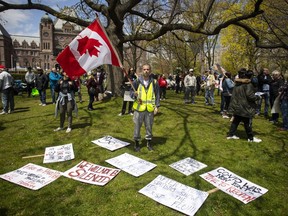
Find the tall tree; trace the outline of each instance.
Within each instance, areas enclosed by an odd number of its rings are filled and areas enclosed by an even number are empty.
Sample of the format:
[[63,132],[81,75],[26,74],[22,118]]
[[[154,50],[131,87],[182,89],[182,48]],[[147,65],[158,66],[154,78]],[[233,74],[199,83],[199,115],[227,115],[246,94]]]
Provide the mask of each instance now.
[[[248,32],[255,39],[255,45],[259,47],[282,48],[288,49],[287,41],[277,37],[272,41],[265,40],[258,35],[258,32],[249,26],[249,20],[264,14],[263,4],[273,2],[268,0],[257,0],[251,1],[252,7],[243,7],[238,12],[232,13],[229,17],[221,16],[221,12],[233,9],[232,5],[238,1],[232,0],[219,1],[213,0],[199,0],[196,5],[194,1],[184,0],[164,0],[160,1],[148,0],[80,0],[74,7],[78,13],[78,17],[73,17],[62,13],[44,4],[39,0],[35,1],[29,0],[23,4],[10,3],[10,1],[4,1],[0,0],[0,12],[6,11],[10,9],[18,9],[23,10],[36,9],[44,11],[54,16],[77,24],[83,26],[88,26],[89,22],[86,18],[94,18],[90,15],[98,12],[105,24],[107,33],[121,56],[123,55],[123,44],[127,42],[139,41],[143,40],[150,41],[154,40],[168,33],[177,30],[181,30],[206,35],[215,35],[219,34],[221,30],[226,28],[231,25],[236,25]],[[141,21],[139,28],[141,30],[134,32],[124,32],[124,27],[126,20],[129,16],[138,17]],[[111,86],[119,84],[122,79],[122,73],[114,73],[114,78],[109,81]],[[193,16],[193,23],[187,22],[182,17]],[[280,0],[285,5],[286,0]],[[279,33],[275,31],[271,33]]]

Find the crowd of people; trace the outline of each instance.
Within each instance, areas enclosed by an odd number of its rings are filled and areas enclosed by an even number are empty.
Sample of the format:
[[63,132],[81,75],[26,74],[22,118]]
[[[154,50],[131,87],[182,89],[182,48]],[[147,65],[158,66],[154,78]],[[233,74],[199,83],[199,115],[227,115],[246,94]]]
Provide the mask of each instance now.
[[[121,85],[123,100],[121,111],[118,115],[122,116],[126,114],[127,104],[128,106],[127,114],[133,115],[135,126],[134,132],[135,150],[140,152],[140,129],[144,121],[146,131],[147,149],[153,150],[151,143],[152,135],[153,116],[157,112],[160,105],[160,101],[167,99],[166,93],[167,89],[172,89],[177,95],[183,93],[184,104],[196,104],[196,96],[202,96],[204,105],[215,107],[215,94],[220,95],[219,111],[223,118],[230,119],[231,125],[226,139],[240,139],[236,134],[238,125],[243,122],[247,137],[249,142],[259,142],[263,141],[253,135],[252,124],[252,120],[255,115],[264,115],[272,124],[277,124],[281,115],[283,124],[278,130],[284,131],[288,131],[288,89],[287,84],[288,74],[283,74],[276,70],[270,74],[269,68],[262,68],[258,74],[254,71],[241,68],[235,76],[218,65],[205,71],[205,73],[196,75],[194,69],[190,69],[186,72],[177,72],[175,75],[167,74],[156,75],[152,73],[150,65],[143,65],[141,75],[137,74],[135,69],[130,68]],[[69,77],[64,73],[53,67],[47,75],[40,67],[33,71],[29,66],[25,75],[25,79],[27,84],[27,96],[31,97],[33,89],[37,89],[41,106],[47,106],[46,91],[50,87],[52,103],[56,106],[55,114],[60,113],[60,126],[54,130],[59,131],[64,129],[65,116],[67,115],[68,121],[67,134],[72,130],[72,111],[77,112],[77,105],[75,97],[77,93],[80,104],[83,102],[81,90],[81,86],[86,86],[89,98],[87,109],[93,111],[93,102],[102,100],[105,89],[105,84],[106,74],[102,67],[89,72],[81,80],[81,77]],[[3,110],[0,114],[8,114],[14,112],[13,77],[7,71],[4,66],[0,66],[0,86],[2,98]]]

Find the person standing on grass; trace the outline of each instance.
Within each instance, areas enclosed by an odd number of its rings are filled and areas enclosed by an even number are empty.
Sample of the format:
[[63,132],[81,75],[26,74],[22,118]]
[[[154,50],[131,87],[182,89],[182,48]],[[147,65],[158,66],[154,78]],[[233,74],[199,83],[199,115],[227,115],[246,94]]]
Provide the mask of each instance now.
[[95,76],[91,73],[93,72],[88,72],[88,77],[86,85],[88,91],[89,99],[88,109],[89,111],[93,111],[94,110],[93,105],[93,103],[95,99],[95,97],[98,97],[99,89],[98,91],[97,80],[96,81]]
[[166,98],[166,90],[168,86],[167,80],[166,79],[165,74],[164,74],[160,75],[160,76],[158,80],[158,82],[160,89],[160,100],[165,100]]
[[149,151],[153,150],[151,143],[152,137],[152,128],[154,119],[154,115],[157,114],[160,104],[160,99],[159,86],[157,80],[156,80],[150,76],[151,72],[151,66],[145,63],[142,67],[143,72],[141,77],[140,77],[133,82],[134,89],[136,89],[135,92],[131,90],[131,97],[135,100],[133,105],[134,113],[133,122],[134,120],[134,131],[135,149],[136,153],[140,151],[140,143],[139,143],[141,139],[140,130],[142,126],[143,122],[144,122],[146,133],[145,139],[147,140],[147,147]]
[[232,93],[234,87],[234,83],[231,78],[231,73],[227,71],[223,77],[222,84],[222,94],[224,98],[224,107],[222,117],[225,118],[229,118],[228,113],[228,109],[230,104]]
[[63,74],[63,78],[59,80],[55,88],[55,91],[59,93],[59,95],[56,103],[55,114],[56,117],[58,113],[58,109],[60,112],[60,127],[57,128],[53,131],[58,131],[63,130],[64,126],[65,116],[67,112],[68,123],[68,126],[66,132],[67,133],[71,132],[72,128],[72,112],[73,110],[77,111],[77,107],[75,99],[74,93],[78,90],[76,85],[75,82],[70,79],[64,71]]
[[14,112],[14,92],[13,88],[14,80],[11,74],[6,71],[6,67],[2,65],[0,65],[0,86],[1,96],[2,100],[3,110],[0,114],[1,115],[10,113]]
[[248,138],[248,142],[254,142],[258,143],[262,141],[261,139],[254,137],[252,129],[252,118],[254,117],[257,105],[256,101],[260,100],[260,96],[255,95],[256,90],[251,81],[251,76],[247,78],[246,72],[247,72],[245,68],[241,68],[238,73],[239,78],[235,78],[235,85],[233,91],[229,108],[229,113],[233,114],[233,118],[227,138],[228,139],[240,139],[235,134],[238,126],[240,122],[244,122],[244,127]]
[[40,104],[38,105],[45,106],[46,106],[46,90],[48,86],[49,80],[49,79],[45,73],[44,73],[43,69],[39,68],[37,68],[38,74],[36,75],[35,84],[36,87],[39,92],[40,102]]
[[[275,106],[279,105],[276,100],[279,94],[279,88],[284,84],[284,80],[280,72],[276,70],[275,69],[272,73],[272,80],[270,84],[270,101],[271,111],[274,105],[274,101],[275,102]],[[271,116],[272,117],[268,120],[274,124],[278,123],[279,114],[280,110],[279,111],[275,109]]]
[[[126,76],[124,76],[124,78],[122,82],[122,88],[124,92],[124,93],[123,98],[126,92],[127,95],[128,94],[130,94],[131,88],[131,84],[130,82],[131,81],[132,82],[137,79],[136,74],[135,76],[134,69],[132,68],[130,68],[128,72],[128,77]],[[133,101],[127,101],[124,97],[122,106],[121,113],[118,114],[118,116],[122,116],[124,115],[126,111],[127,103],[128,102],[128,114],[133,115],[132,107],[133,105]],[[131,80],[129,81],[129,78]],[[131,100],[131,98],[129,99]]]
[[258,83],[259,91],[263,93],[264,93],[261,98],[261,99],[258,104],[257,114],[259,115],[261,111],[262,97],[264,100],[264,117],[267,118],[269,117],[268,114],[270,99],[270,85],[272,81],[272,77],[271,76],[268,68],[264,68],[260,70],[260,73],[257,78],[258,78]]
[[56,99],[55,89],[58,82],[62,77],[56,70],[56,68],[52,68],[51,72],[49,74],[50,92],[51,90],[52,103],[55,105],[57,97]]
[[[195,100],[196,88],[197,82],[196,78],[193,73],[193,69],[189,69],[189,74],[185,76],[184,81],[185,90],[184,99],[184,103],[186,104],[190,103],[195,104]],[[191,93],[191,100],[189,99],[190,95]]]
[[280,104],[282,116],[283,124],[284,125],[280,128],[278,129],[281,131],[288,131],[288,73],[287,71],[284,75],[284,84],[280,87],[279,91],[280,97]]
[[27,89],[28,97],[31,97],[31,94],[33,87],[34,89],[36,76],[35,74],[32,70],[32,67],[29,66],[27,69],[28,70],[25,75],[25,80],[27,84]]

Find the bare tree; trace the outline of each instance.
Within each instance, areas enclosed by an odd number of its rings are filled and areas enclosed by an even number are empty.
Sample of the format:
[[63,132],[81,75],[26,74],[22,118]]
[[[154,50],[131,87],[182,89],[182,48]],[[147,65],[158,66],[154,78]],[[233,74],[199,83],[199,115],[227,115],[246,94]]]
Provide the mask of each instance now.
[[[73,17],[55,10],[47,5],[42,4],[40,0],[36,1],[28,0],[23,4],[8,3],[10,2],[0,0],[0,12],[6,11],[12,9],[26,10],[35,9],[44,11],[58,18],[66,20],[82,26],[87,26],[91,23],[87,19],[93,19],[93,14],[97,12],[105,25],[107,33],[122,58],[123,56],[123,43],[145,40],[152,41],[164,35],[169,32],[180,30],[209,36],[219,34],[221,30],[231,25],[236,25],[246,30],[255,40],[255,46],[262,48],[281,48],[288,49],[287,40],[283,40],[282,35],[273,37],[273,40],[267,40],[259,36],[257,29],[254,29],[249,26],[249,20],[265,14],[268,2],[271,6],[274,1],[264,0],[257,0],[249,1],[252,7],[242,7],[242,11],[237,11],[229,17],[221,16],[221,12],[228,10],[233,10],[233,4],[239,1],[231,0],[220,1],[212,0],[198,0],[195,5],[195,1],[181,0],[165,0],[161,1],[149,0],[100,0],[96,1],[88,0],[81,0],[73,6],[77,11],[78,17]],[[140,21],[136,31],[128,31],[124,32],[124,28],[126,21],[130,16],[137,17]],[[269,22],[271,35],[279,35],[282,31],[274,29],[279,26],[272,25],[278,19],[274,19],[270,16],[265,19],[260,20]],[[116,85],[120,83],[122,79],[122,73],[114,73],[114,79],[111,79],[111,85]],[[182,17],[193,16],[193,23],[184,21],[186,20]],[[281,4],[273,4],[282,7],[287,6],[287,1],[280,0]],[[283,10],[282,17],[287,16]]]

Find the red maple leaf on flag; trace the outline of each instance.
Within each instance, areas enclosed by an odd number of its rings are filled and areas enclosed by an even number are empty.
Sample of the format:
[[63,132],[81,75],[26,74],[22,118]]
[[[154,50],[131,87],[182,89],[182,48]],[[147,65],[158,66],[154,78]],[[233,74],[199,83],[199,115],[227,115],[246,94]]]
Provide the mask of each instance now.
[[88,38],[86,35],[84,38],[78,39],[78,46],[77,50],[80,54],[81,56],[87,52],[88,50],[88,54],[89,54],[91,58],[92,56],[93,55],[97,57],[98,57],[98,53],[101,52],[96,48],[99,47],[102,45],[98,40],[92,38]]

